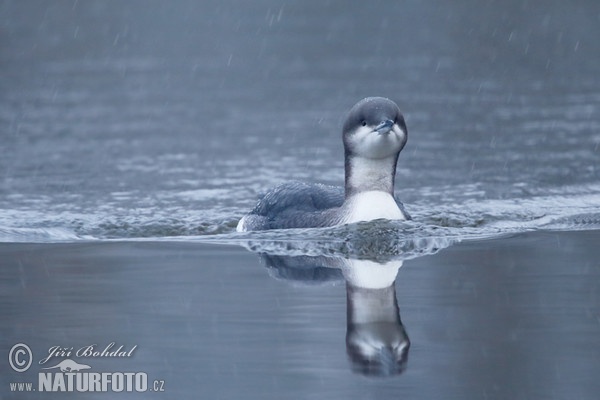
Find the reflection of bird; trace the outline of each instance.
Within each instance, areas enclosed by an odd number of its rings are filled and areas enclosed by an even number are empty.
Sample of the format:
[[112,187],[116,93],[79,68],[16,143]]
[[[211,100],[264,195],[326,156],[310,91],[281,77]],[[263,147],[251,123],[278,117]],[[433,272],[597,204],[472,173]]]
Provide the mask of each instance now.
[[270,255],[262,252],[261,257],[262,261],[269,270],[270,275],[275,278],[310,285],[318,285],[345,281],[341,270],[332,265],[328,265],[324,257],[297,256],[293,257],[289,256],[284,256]]
[[367,375],[373,375],[386,376],[401,373],[406,367],[410,342],[401,320],[396,298],[395,281],[398,270],[402,265],[402,261],[395,260],[384,264],[380,264],[365,260],[348,260],[343,269],[347,282],[347,329],[346,340],[347,352],[352,364],[354,371]]
[[323,256],[276,256],[262,253],[261,257],[272,275],[277,278],[313,285],[345,280],[347,296],[347,320],[346,343],[347,352],[354,371],[366,375],[388,376],[401,373],[406,367],[410,342],[400,317],[395,288],[395,279],[403,261],[397,260],[380,263],[368,260],[347,259],[339,257]]
[[384,376],[400,374],[406,367],[410,342],[400,318],[399,309],[397,305],[394,285],[381,289],[368,289],[355,287],[347,285],[347,323],[346,348],[354,371],[366,375]]
[[289,228],[322,227],[378,219],[401,220],[410,219],[402,204],[394,198],[394,182],[397,159],[407,140],[407,128],[403,117],[395,103],[389,99],[377,97],[363,99],[350,110],[343,127],[343,140],[345,151],[345,188],[295,182],[284,184],[273,189],[265,195],[251,212],[240,220],[237,226],[237,231],[245,231]]

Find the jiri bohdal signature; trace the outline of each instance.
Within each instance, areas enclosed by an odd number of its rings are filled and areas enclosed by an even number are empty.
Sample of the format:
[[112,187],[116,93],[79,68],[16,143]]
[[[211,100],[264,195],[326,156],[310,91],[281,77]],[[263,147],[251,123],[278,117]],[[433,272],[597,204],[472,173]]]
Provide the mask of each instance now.
[[47,356],[39,361],[40,365],[46,364],[50,360],[58,358],[79,357],[102,358],[115,358],[119,357],[126,358],[131,357],[138,346],[136,345],[127,350],[124,345],[120,345],[117,349],[112,350],[116,346],[115,342],[111,342],[101,350],[97,344],[93,344],[82,347],[76,350],[72,347],[53,346],[49,348]]

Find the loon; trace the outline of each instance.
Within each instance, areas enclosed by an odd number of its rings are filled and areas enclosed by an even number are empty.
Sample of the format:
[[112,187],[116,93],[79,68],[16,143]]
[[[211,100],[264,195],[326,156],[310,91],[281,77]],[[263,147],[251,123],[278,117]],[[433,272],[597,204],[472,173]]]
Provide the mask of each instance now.
[[407,141],[408,133],[404,118],[395,102],[383,97],[369,97],[360,101],[351,108],[343,126],[343,141],[345,153],[345,188],[312,183],[288,182],[274,188],[265,194],[252,211],[239,220],[237,232],[278,229],[326,227],[378,219],[399,220],[411,219],[402,203],[394,197],[394,184],[397,160],[400,153]]

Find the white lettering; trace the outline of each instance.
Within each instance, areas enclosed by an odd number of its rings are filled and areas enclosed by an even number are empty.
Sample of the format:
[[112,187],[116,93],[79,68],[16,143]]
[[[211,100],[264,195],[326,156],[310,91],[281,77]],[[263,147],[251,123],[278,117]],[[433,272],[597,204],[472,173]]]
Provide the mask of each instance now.
[[136,391],[141,392],[145,392],[147,389],[147,374],[145,373],[140,372],[135,374],[136,380]]
[[59,346],[53,346],[49,348],[48,352],[48,356],[44,358],[39,361],[39,364],[42,365],[44,364],[52,358],[64,358],[71,357],[72,352],[73,348],[63,348]]
[[39,373],[38,376],[38,391],[42,392],[45,391],[52,391],[52,380],[53,374],[49,372],[47,373]]
[[113,382],[112,381],[111,378],[112,374],[110,373],[108,373],[104,372],[106,373],[102,373],[102,390],[103,392],[107,392],[108,390],[108,384]]
[[113,392],[119,392],[123,391],[124,387],[124,375],[121,373],[119,373],[118,372],[113,374],[112,389]]
[[64,379],[64,375],[61,373],[55,375],[55,379],[52,387],[52,391],[56,392],[57,391],[66,391],[66,387]]
[[124,374],[127,379],[127,391],[129,392],[133,390],[133,378],[135,375],[135,373],[126,373]]
[[[92,344],[81,348],[76,351],[75,355],[78,357],[131,357],[136,349],[138,345],[134,345],[129,351],[126,351],[125,346],[121,345],[117,348],[113,350],[113,347],[116,345],[115,342],[110,342],[101,352],[97,348],[97,344]],[[66,355],[59,355],[64,357]]]
[[101,375],[98,373],[88,373],[89,375],[89,391],[100,391],[101,387],[100,381]]
[[76,386],[76,390],[79,392],[88,392],[89,390],[89,381],[88,377],[89,373],[85,373],[83,374],[78,374],[80,378],[78,380],[77,378]]
[[67,391],[72,392],[73,390],[73,381],[76,374],[72,372],[68,372],[70,373],[65,373],[65,375],[67,378]]
[[[146,392],[148,389],[148,378],[146,373],[142,372],[119,372],[111,373],[105,372],[101,373],[93,372],[70,372],[66,373],[58,372],[54,373],[50,372],[40,372],[38,375],[38,391],[43,392],[110,392],[121,392],[125,391],[130,392],[134,391],[141,392]],[[10,384],[11,391],[31,391],[31,388],[25,388],[27,384],[15,383]]]
[[10,391],[13,392],[31,392],[33,389],[33,384],[30,382],[19,382],[17,383],[14,382],[10,383]]
[[81,348],[76,352],[76,356],[79,357],[88,357],[92,356],[95,344],[87,346]]

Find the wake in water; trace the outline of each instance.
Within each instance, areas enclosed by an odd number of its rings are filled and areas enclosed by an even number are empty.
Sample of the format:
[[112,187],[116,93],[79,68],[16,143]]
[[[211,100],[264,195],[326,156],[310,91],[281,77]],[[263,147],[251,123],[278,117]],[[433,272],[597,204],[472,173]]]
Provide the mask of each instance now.
[[459,241],[490,238],[532,230],[589,230],[600,229],[600,185],[571,188],[564,193],[525,198],[465,201],[461,204],[410,204],[409,210],[413,216],[413,221],[396,222],[376,221],[329,228],[281,230],[240,233],[234,232],[238,217],[230,215],[242,214],[236,210],[208,213],[173,209],[135,211],[134,216],[124,215],[120,218],[110,215],[61,212],[56,214],[27,211],[0,210],[0,242],[68,242],[84,240],[140,240],[163,241],[191,241],[242,245],[253,251],[278,255],[327,255],[384,261],[394,258],[408,259],[434,253]]

